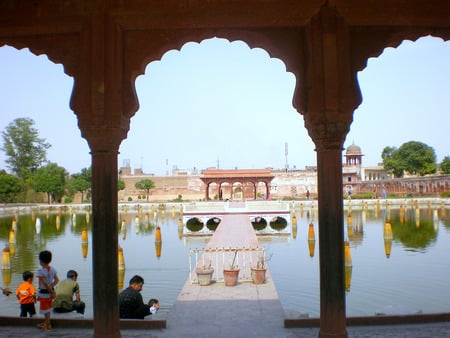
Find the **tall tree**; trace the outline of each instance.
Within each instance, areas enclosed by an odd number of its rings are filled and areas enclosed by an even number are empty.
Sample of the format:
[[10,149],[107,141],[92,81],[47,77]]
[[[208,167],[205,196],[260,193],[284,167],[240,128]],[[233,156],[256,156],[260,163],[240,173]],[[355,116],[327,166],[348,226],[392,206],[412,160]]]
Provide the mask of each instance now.
[[35,172],[32,178],[32,185],[36,192],[43,192],[47,193],[47,198],[49,204],[54,201],[60,201],[64,194],[66,181],[66,177],[67,173],[65,169],[61,167],[54,163],[50,163],[43,167],[38,168]]
[[11,171],[24,180],[31,176],[31,173],[46,162],[47,150],[51,145],[45,141],[45,139],[39,137],[38,130],[34,126],[34,121],[30,118],[17,118],[8,125],[2,133],[3,141],[3,145],[1,149],[5,152],[6,158],[6,165]]
[[137,189],[145,191],[146,195],[146,199],[148,203],[149,198],[150,190],[154,188],[155,186],[154,182],[152,180],[148,179],[144,179],[135,183],[135,186]]
[[413,141],[404,143],[399,149],[392,147],[386,147],[383,149],[382,156],[385,169],[392,172],[397,177],[402,177],[406,171],[407,172],[413,175],[422,175],[431,174],[436,172],[436,155],[433,148],[421,142]]

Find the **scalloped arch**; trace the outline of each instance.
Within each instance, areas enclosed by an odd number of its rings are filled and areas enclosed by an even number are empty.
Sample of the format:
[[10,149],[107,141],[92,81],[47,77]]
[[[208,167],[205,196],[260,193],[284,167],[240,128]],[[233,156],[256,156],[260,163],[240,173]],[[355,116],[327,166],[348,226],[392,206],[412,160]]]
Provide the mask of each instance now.
[[144,74],[148,64],[155,61],[161,61],[166,53],[173,50],[181,51],[184,45],[191,42],[199,44],[203,41],[214,38],[226,39],[231,43],[235,41],[242,41],[251,49],[260,48],[267,52],[270,58],[277,59],[284,63],[286,72],[292,73],[296,77],[295,98],[301,77],[302,63],[303,59],[304,31],[298,28],[277,28],[275,29],[236,30],[226,29],[221,30],[213,29],[149,31],[144,32],[140,31],[127,32],[125,36],[125,72],[124,77],[127,82],[126,88],[130,95],[126,100],[130,119],[139,108],[135,85],[137,77]]
[[371,58],[377,58],[383,53],[386,48],[398,48],[402,42],[406,40],[415,42],[420,38],[430,36],[446,41],[450,40],[450,30],[422,29],[409,29],[407,28],[394,30],[391,28],[372,28],[360,29],[356,28],[352,30],[351,35],[353,46],[352,53],[354,70],[357,72],[362,70],[367,67],[367,61]]

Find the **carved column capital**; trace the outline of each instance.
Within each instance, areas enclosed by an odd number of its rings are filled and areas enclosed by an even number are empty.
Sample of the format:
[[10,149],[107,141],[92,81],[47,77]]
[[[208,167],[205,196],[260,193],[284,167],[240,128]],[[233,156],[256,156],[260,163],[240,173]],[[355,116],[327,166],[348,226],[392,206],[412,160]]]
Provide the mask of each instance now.
[[313,140],[316,147],[316,151],[327,150],[342,150],[345,139],[345,137],[349,130],[350,122],[340,121],[316,121],[312,122],[305,118],[305,125],[308,130],[310,136]]

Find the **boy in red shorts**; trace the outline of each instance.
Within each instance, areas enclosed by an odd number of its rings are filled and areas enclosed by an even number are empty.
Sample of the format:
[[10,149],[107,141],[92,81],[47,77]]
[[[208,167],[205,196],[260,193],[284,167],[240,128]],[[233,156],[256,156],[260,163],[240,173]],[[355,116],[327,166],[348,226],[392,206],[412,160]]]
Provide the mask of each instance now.
[[41,267],[37,272],[36,276],[38,280],[38,287],[37,298],[40,303],[40,313],[43,314],[45,319],[43,323],[39,324],[38,323],[38,327],[48,331],[52,330],[50,319],[52,308],[52,301],[55,296],[54,286],[58,283],[59,279],[56,271],[53,267],[49,266],[52,259],[52,253],[46,250],[39,253],[39,260]]

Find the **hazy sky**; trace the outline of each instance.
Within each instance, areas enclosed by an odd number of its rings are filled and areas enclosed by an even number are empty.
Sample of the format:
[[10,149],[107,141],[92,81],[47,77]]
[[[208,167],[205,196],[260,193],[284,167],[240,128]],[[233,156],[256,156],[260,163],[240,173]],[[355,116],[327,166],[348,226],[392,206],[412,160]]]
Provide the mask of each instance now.
[[[199,43],[186,43],[180,51],[168,51],[161,60],[147,65],[145,76],[137,77],[136,86],[141,108],[132,119],[128,137],[120,146],[119,167],[128,160],[133,168],[142,168],[145,172],[159,175],[170,174],[173,166],[183,169],[218,167],[223,169],[236,168],[284,168],[286,163],[285,144],[289,145],[287,161],[290,168],[317,164],[314,146],[305,129],[303,118],[292,106],[292,98],[295,82],[294,74],[286,72],[285,64],[278,59],[272,59],[263,49],[251,49],[242,41],[231,42],[215,38]],[[403,143],[414,140],[424,142],[435,149],[438,162],[450,154],[448,135],[450,128],[450,43],[434,38],[427,37],[414,42],[406,41],[396,49],[387,48],[381,56],[368,61],[367,68],[358,75],[364,101],[355,112],[352,126],[345,143],[345,148],[354,143],[360,146],[364,154],[363,165],[375,165],[381,161],[381,152],[385,146],[400,147]],[[62,66],[53,64],[44,56],[35,56],[26,49],[20,51],[5,45],[0,50],[0,131],[4,131],[7,124],[19,117],[31,117],[40,133],[52,146],[48,151],[48,159],[74,173],[91,165],[89,149],[78,128],[76,117],[69,107],[73,80],[63,73]],[[5,154],[0,150],[0,169],[5,167]]]

